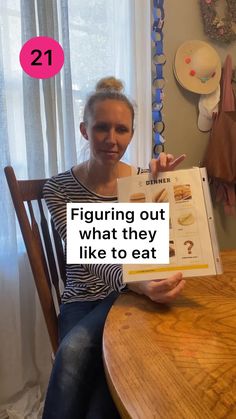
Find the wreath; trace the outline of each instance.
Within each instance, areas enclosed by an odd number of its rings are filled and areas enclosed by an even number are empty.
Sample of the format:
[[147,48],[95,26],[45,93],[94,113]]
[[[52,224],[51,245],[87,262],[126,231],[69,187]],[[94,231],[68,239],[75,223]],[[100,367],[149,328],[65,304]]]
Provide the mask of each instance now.
[[232,25],[236,22],[236,0],[226,0],[226,12],[223,18],[219,17],[216,10],[216,4],[217,0],[200,0],[200,6],[204,24],[204,28],[205,32],[210,38],[218,41],[229,42],[236,40],[236,34],[233,29]]

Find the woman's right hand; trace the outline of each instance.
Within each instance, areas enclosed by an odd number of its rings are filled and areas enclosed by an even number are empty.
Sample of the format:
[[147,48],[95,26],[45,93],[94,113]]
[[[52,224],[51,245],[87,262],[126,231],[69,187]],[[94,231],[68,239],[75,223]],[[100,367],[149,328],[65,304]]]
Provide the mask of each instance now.
[[185,284],[185,280],[183,278],[182,273],[179,272],[166,279],[161,280],[157,280],[145,281],[132,284],[128,284],[128,288],[133,291],[139,294],[145,295],[153,301],[159,303],[169,303],[176,299],[176,297],[180,294],[183,289]]

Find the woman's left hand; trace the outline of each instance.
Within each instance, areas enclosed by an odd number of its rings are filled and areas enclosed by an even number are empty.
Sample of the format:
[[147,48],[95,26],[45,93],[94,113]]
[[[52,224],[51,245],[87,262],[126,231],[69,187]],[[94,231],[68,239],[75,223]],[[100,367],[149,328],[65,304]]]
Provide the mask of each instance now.
[[159,172],[168,171],[174,170],[186,157],[185,153],[176,158],[171,154],[167,154],[163,152],[162,152],[157,159],[152,159],[149,164],[150,170],[153,177],[153,178],[157,178],[157,176]]
[[139,294],[147,296],[148,298],[157,303],[164,303],[162,304],[170,303],[176,299],[181,293],[185,285],[185,281],[181,272],[177,272],[168,278],[160,280],[140,281],[142,282],[128,284],[128,288],[133,291]]

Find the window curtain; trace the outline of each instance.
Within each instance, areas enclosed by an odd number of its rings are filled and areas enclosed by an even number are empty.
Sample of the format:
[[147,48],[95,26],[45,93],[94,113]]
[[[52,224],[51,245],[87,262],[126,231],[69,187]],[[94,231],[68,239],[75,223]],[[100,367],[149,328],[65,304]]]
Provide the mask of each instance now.
[[[83,0],[6,0],[0,2],[0,197],[0,333],[1,338],[0,353],[0,418],[40,418],[45,392],[51,368],[51,349],[27,257],[11,201],[3,171],[4,166],[11,164],[20,178],[38,178],[52,175],[67,169],[88,157],[87,143],[81,138],[79,127],[86,98],[98,79],[105,76],[114,75],[124,81],[126,93],[135,104],[135,136],[125,156],[125,160],[135,165],[147,166],[151,156],[152,135],[151,120],[151,61],[150,28],[150,3],[140,0],[92,0],[88,2]],[[32,79],[21,70],[19,62],[19,54],[22,44],[28,39],[39,35],[51,36],[59,41],[64,49],[65,63],[60,73],[53,78],[45,80]]]

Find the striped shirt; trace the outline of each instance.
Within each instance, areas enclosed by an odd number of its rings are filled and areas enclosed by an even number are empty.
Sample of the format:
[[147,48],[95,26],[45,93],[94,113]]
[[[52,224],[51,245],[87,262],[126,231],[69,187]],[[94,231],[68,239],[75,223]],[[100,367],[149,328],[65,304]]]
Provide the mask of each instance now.
[[[122,280],[122,266],[115,264],[66,264],[66,285],[62,297],[62,303],[81,301],[92,301],[104,298],[113,291],[121,292],[125,286]],[[87,203],[110,202],[117,202],[117,196],[104,196],[97,194],[89,189],[78,180],[70,169],[49,179],[45,184],[43,192],[45,200],[52,217],[55,227],[66,246],[66,203]],[[145,171],[139,168],[136,173],[138,174]]]

